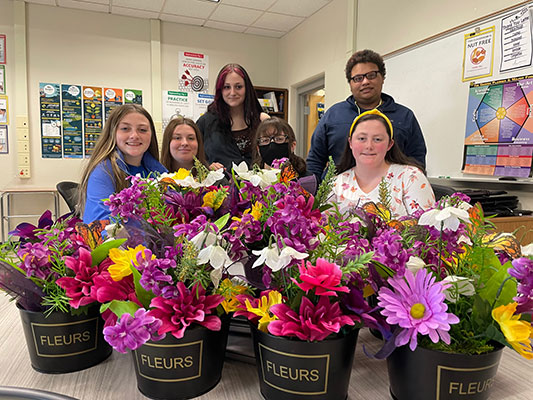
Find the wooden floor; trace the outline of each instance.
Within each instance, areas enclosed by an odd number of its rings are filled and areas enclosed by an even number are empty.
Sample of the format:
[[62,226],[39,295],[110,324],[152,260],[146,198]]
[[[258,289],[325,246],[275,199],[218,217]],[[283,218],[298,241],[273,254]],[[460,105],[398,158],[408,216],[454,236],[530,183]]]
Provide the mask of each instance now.
[[[31,368],[19,315],[14,303],[8,301],[7,297],[0,293],[0,386],[15,386],[38,389],[64,394],[82,400],[95,400],[146,399],[137,389],[135,375],[130,355],[116,353],[99,365],[80,372],[58,375],[50,375],[38,373]],[[368,399],[373,400],[390,399],[386,366],[386,362],[367,358],[363,351],[363,346],[370,350],[376,350],[379,343],[365,328],[359,335],[348,395],[348,399]],[[509,349],[505,349],[493,389],[492,400],[533,400],[533,361],[527,361]],[[224,366],[222,380],[213,390],[198,398],[208,400],[261,399],[255,366],[237,361],[227,360]]]

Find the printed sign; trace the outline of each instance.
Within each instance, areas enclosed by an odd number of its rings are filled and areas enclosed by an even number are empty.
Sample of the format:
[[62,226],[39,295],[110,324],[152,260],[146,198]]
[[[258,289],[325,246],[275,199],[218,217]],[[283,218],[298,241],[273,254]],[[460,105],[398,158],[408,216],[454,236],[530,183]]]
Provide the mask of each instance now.
[[83,158],[82,115],[81,86],[75,85],[62,84],[61,87],[62,98],[61,102],[62,106],[63,145],[63,156],[66,158]]
[[40,83],[40,111],[41,133],[42,158],[62,158],[61,122],[60,99],[60,85],[55,83]]
[[124,104],[131,103],[142,105],[143,104],[142,91],[143,90],[129,89],[125,89],[124,92]]
[[493,55],[495,28],[494,26],[471,33],[465,35],[464,38],[463,71],[463,81],[471,80],[477,78],[487,77],[492,75],[493,71]]
[[97,87],[83,86],[83,101],[84,123],[84,141],[85,157],[90,157],[101,132],[103,125],[102,100],[102,88]]
[[123,93],[122,89],[112,88],[104,88],[104,100],[105,120],[107,120],[111,112],[116,108],[123,104]]
[[209,69],[208,56],[201,53],[181,52],[179,53],[178,86],[178,91],[199,92],[207,92],[209,85],[208,79],[209,73]]

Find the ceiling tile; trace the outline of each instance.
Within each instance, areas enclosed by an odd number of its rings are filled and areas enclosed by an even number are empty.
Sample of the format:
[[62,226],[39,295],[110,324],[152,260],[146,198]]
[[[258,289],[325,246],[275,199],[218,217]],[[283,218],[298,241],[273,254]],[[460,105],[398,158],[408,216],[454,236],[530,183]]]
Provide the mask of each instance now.
[[112,0],[112,4],[113,8],[116,6],[136,9],[143,10],[153,11],[159,13],[164,2],[164,0],[152,0],[148,1],[144,0]]
[[266,12],[251,26],[253,27],[264,28],[269,29],[288,32],[302,22],[305,18],[286,15],[270,13],[271,12]]
[[268,10],[270,6],[276,2],[276,0],[222,0],[224,5],[228,5],[239,6],[259,10]]
[[227,6],[220,4],[211,15],[209,19],[212,20],[222,22],[233,23],[243,25],[249,25],[256,21],[262,13],[262,11],[248,9],[230,6]]
[[204,25],[206,27],[223,30],[229,31],[240,32],[242,33],[248,27],[240,25],[239,25],[220,22],[212,21],[208,20]]
[[111,11],[112,14],[122,15],[140,18],[149,19],[158,19],[159,15],[159,12],[140,10],[130,8],[122,7],[112,6]]
[[332,0],[278,0],[268,11],[297,16],[306,17],[310,16],[323,7],[328,4]]
[[30,3],[39,4],[56,6],[56,4],[55,0],[24,0],[27,2],[25,3]]
[[258,28],[250,27],[249,26],[244,33],[249,34],[279,38],[285,35],[287,33],[285,32],[277,31]]
[[217,3],[210,2],[206,1],[194,0],[166,0],[166,1],[162,10],[162,13],[201,18],[207,19],[209,16],[217,6]]
[[174,23],[203,26],[205,19],[194,18],[190,17],[179,16],[170,14],[161,14],[159,18],[163,21],[172,22]]
[[94,11],[108,13],[109,11],[109,5],[103,4],[99,4],[86,1],[64,0],[57,0],[57,4],[62,7],[73,8]]

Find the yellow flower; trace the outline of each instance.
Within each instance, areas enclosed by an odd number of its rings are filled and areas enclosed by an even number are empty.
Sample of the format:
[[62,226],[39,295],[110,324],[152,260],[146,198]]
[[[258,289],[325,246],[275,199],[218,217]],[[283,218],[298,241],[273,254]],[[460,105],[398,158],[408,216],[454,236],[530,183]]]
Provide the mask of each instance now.
[[261,218],[262,214],[263,204],[259,202],[256,202],[252,207],[251,215],[252,215],[255,220],[259,220]]
[[182,168],[180,168],[172,177],[175,181],[182,180],[186,178],[186,177],[190,175],[190,171],[186,169]]
[[[147,248],[139,244],[135,249],[129,248],[125,250],[114,248],[110,249],[109,256],[113,263],[108,269],[110,275],[113,280],[118,281],[122,280],[124,277],[128,276],[133,273],[130,268],[131,265],[138,266],[137,255],[141,251],[143,252],[142,256],[145,260],[145,255],[144,251]],[[151,259],[156,259],[155,255],[152,255]]]
[[282,303],[282,294],[276,291],[272,291],[268,293],[268,299],[267,296],[262,296],[258,304],[257,308],[252,307],[249,300],[245,300],[247,311],[261,317],[258,323],[258,328],[260,331],[267,332],[267,327],[270,322],[278,319],[275,315],[270,314],[270,307],[273,305]]
[[231,280],[226,278],[221,282],[217,292],[225,297],[225,300],[221,304],[227,314],[228,313],[235,311],[240,303],[236,298],[237,295],[244,293],[247,289],[245,286],[234,284]]
[[506,339],[513,348],[516,351],[526,359],[533,359],[533,342],[530,340],[533,339],[533,328],[530,322],[522,320],[520,320],[521,314],[515,315],[517,304],[518,303],[514,302],[507,305],[503,305],[496,308],[492,311],[492,316],[498,323]]
[[217,210],[222,204],[226,196],[218,190],[214,190],[205,194],[203,198],[203,203],[202,207],[209,207],[213,209],[213,210]]

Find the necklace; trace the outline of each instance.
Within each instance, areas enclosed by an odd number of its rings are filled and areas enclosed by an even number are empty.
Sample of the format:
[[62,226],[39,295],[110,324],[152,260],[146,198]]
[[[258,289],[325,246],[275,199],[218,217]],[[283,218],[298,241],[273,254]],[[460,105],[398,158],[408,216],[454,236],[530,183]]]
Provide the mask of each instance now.
[[[358,111],[358,115],[362,114],[361,113],[361,110],[356,101],[354,101]],[[382,100],[380,97],[380,100],[378,104],[374,109],[378,109],[378,107],[382,105]]]

